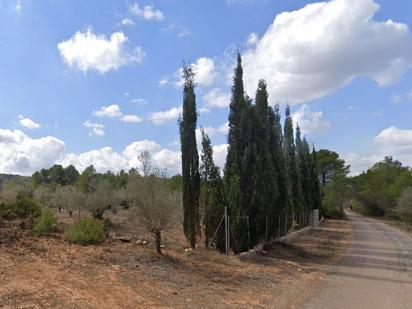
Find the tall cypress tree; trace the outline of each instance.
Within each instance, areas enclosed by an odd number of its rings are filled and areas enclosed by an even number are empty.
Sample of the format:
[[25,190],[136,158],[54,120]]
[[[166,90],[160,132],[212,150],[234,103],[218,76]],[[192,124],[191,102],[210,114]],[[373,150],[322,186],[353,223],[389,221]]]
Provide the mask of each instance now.
[[[297,160],[297,164],[299,176],[300,184],[302,192],[302,198],[300,208],[300,212],[303,214],[308,215],[308,211],[310,208],[312,195],[311,192],[310,165],[310,149],[305,137],[302,140],[300,127],[297,124],[296,133],[296,138]],[[307,220],[302,216],[300,214],[299,219],[301,225],[306,224]]]
[[280,233],[284,232],[284,224],[285,220],[282,220],[282,214],[284,214],[288,207],[289,191],[288,181],[283,150],[283,137],[280,112],[279,105],[276,105],[275,108],[269,107],[268,115],[270,124],[269,133],[270,139],[269,144],[270,150],[272,157],[273,165],[276,173],[278,190],[279,192],[277,203],[277,209],[278,225],[280,223]]
[[294,142],[293,125],[292,118],[290,114],[290,107],[287,105],[285,114],[284,135],[283,146],[287,176],[288,180],[289,188],[288,192],[289,194],[289,203],[288,207],[289,219],[289,223],[291,223],[291,219],[295,219],[295,215],[299,210],[299,209],[302,204],[302,196],[301,183],[299,178],[299,174],[297,165],[296,154],[296,147]]
[[[202,219],[205,232],[205,247],[209,246],[213,236],[220,223],[224,210],[225,201],[223,183],[220,174],[219,167],[216,166],[213,159],[213,150],[209,136],[203,129],[201,129],[202,139],[202,150],[200,172],[201,182],[200,205],[203,214]],[[224,227],[222,224],[217,232],[213,243],[217,249],[223,252],[224,250]]]
[[266,82],[260,79],[256,93],[255,104],[255,114],[254,121],[255,135],[254,139],[256,150],[256,161],[255,194],[253,200],[254,206],[257,212],[256,221],[257,232],[256,233],[259,238],[275,236],[276,228],[278,224],[277,219],[277,211],[279,195],[277,180],[277,173],[276,173],[270,147],[271,138],[270,134],[273,130],[271,130],[271,124],[269,116],[268,95]]
[[[244,192],[245,183],[245,154],[246,146],[248,143],[248,137],[244,134],[249,133],[246,129],[249,123],[250,109],[246,101],[243,82],[243,72],[241,55],[238,52],[237,59],[237,66],[234,72],[233,84],[229,112],[228,152],[224,172],[225,182],[229,212],[231,216],[236,235],[238,239],[238,246],[237,250],[243,250],[249,247],[247,224],[241,217],[247,216],[248,214],[246,209],[248,197],[248,191]],[[252,149],[248,149],[248,154],[252,152]],[[247,154],[247,159],[252,157]]]
[[311,204],[312,209],[319,209],[321,212],[322,206],[322,197],[320,181],[319,176],[319,172],[317,166],[318,166],[317,159],[317,153],[314,146],[313,145],[312,151],[311,172],[311,182],[312,202],[312,206]]
[[194,76],[191,66],[186,66],[183,71],[184,81],[185,79],[183,94],[183,107],[182,118],[180,121],[180,136],[181,142],[182,164],[183,192],[183,204],[184,212],[183,225],[184,233],[192,248],[196,248],[196,239],[200,231],[199,208],[200,181],[199,168],[199,158],[197,148],[195,131],[197,124],[196,97],[194,91],[195,87]]

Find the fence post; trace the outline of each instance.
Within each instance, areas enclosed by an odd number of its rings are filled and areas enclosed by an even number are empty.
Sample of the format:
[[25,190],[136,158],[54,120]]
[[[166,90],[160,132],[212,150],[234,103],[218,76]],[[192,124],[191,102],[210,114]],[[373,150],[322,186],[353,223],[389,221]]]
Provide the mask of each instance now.
[[227,210],[227,206],[225,206],[224,217],[225,215],[225,254],[228,255],[229,248],[228,247],[228,219]]

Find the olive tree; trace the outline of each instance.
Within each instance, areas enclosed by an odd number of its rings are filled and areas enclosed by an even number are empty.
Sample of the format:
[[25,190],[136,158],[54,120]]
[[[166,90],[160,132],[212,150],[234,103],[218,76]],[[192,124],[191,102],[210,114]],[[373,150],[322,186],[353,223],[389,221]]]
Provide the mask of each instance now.
[[150,156],[146,152],[143,157],[146,162],[141,162],[143,167],[143,176],[136,175],[130,178],[126,189],[128,204],[130,205],[131,213],[145,228],[149,232],[153,234],[155,240],[156,250],[157,254],[161,255],[161,233],[172,225],[181,205],[181,196],[176,192],[172,192],[167,189],[167,185],[164,178],[164,174],[157,169],[152,167],[150,161]]

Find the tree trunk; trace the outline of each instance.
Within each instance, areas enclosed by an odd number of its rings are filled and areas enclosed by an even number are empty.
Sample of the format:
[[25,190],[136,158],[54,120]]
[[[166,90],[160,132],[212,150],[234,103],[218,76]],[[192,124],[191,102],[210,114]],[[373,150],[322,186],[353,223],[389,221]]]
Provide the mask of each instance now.
[[154,232],[155,236],[155,240],[156,252],[157,254],[162,255],[161,246],[161,230],[159,229],[155,229]]

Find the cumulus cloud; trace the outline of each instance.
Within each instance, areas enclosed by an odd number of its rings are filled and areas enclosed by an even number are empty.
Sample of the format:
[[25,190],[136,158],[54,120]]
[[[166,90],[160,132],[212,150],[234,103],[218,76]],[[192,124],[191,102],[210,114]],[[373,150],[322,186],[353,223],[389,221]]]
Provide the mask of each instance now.
[[[210,58],[206,57],[200,57],[192,65],[193,72],[195,73],[195,80],[198,85],[207,87],[212,85],[215,81],[216,75],[214,60]],[[180,68],[175,74],[176,82],[176,86],[180,87],[184,85],[183,72],[183,68]],[[161,81],[165,80],[165,84],[167,83],[167,79],[162,78]]]
[[144,53],[141,47],[137,47],[131,50],[126,47],[126,43],[128,39],[123,32],[115,32],[108,38],[101,34],[95,35],[90,27],[83,32],[78,31],[75,35],[70,38],[59,43],[57,47],[64,62],[70,67],[81,71],[85,73],[90,70],[95,70],[101,73],[105,73],[112,70],[116,70],[121,67],[133,63],[137,63],[142,60]]
[[88,120],[83,123],[83,126],[90,129],[89,134],[89,135],[104,136],[105,134],[104,128],[105,130],[104,124],[94,123]]
[[72,164],[78,169],[82,171],[88,166],[92,164],[98,172],[103,172],[110,170],[114,172],[118,172],[121,170],[128,170],[131,168],[140,168],[141,166],[138,156],[142,151],[147,151],[151,154],[154,165],[162,169],[166,169],[169,175],[172,175],[180,172],[181,164],[180,152],[176,152],[163,148],[154,141],[144,140],[134,142],[126,147],[123,152],[119,153],[115,151],[110,147],[105,147],[78,154],[66,154],[60,163],[65,166]]
[[[218,127],[217,128],[209,126],[205,127],[203,127],[204,131],[210,136],[208,137],[212,137],[217,134],[227,134],[229,130],[229,122],[225,122],[225,123]],[[201,129],[196,129],[196,138],[199,144],[200,142],[201,144],[201,137],[202,139],[201,133]]]
[[376,153],[372,155],[368,155],[364,156],[352,153],[345,156],[344,157],[351,166],[351,174],[356,175],[370,167],[375,163],[381,160],[386,156],[391,156],[406,165],[412,166],[412,159],[411,155],[412,151],[412,130],[400,129],[393,126],[381,130],[374,138],[373,141],[376,148]]
[[257,34],[258,33],[252,32],[254,33],[250,33],[247,39],[247,45],[253,46],[254,45],[258,42],[259,38]]
[[223,171],[225,165],[226,159],[227,154],[228,144],[222,144],[218,145],[215,145],[211,148],[213,148],[213,157],[216,164],[217,165],[221,168],[221,171]]
[[40,124],[39,124],[28,118],[21,115],[18,116],[19,120],[19,123],[24,127],[28,129],[36,129],[40,128]]
[[178,118],[181,114],[182,107],[174,107],[170,109],[165,111],[155,112],[150,115],[149,119],[156,125],[161,125],[169,121],[178,119]]
[[323,111],[312,111],[307,104],[303,104],[296,112],[292,114],[292,117],[294,124],[298,125],[304,133],[311,133],[323,131],[331,127],[331,123],[323,119]]
[[142,122],[142,118],[136,115],[130,114],[126,115],[124,115],[121,117],[121,121],[128,123],[137,123]]
[[381,86],[387,85],[396,81],[412,63],[412,38],[407,25],[389,20],[385,21],[377,21],[373,18],[379,9],[379,5],[372,0],[333,0],[309,4],[299,10],[278,14],[273,22],[252,48],[245,52],[243,56],[244,77],[246,90],[250,94],[254,93],[259,79],[263,78],[267,80],[271,103],[286,102],[292,104],[310,101],[324,96],[349,83],[356,77],[365,76],[372,78]]
[[138,3],[135,3],[129,6],[129,12],[134,15],[144,19],[148,21],[160,21],[164,20],[164,16],[163,12],[157,9],[154,9],[153,5],[146,5],[142,7],[140,7]]
[[117,118],[122,116],[122,114],[120,110],[120,107],[116,104],[111,104],[113,105],[105,106],[101,107],[99,110],[95,111],[93,111],[93,115],[99,117]]
[[219,88],[214,88],[210,90],[203,96],[203,99],[209,107],[217,107],[221,108],[228,107],[230,102],[230,93],[226,92]]
[[62,141],[54,137],[48,136],[36,139],[32,139],[19,130],[0,129],[0,172],[3,173],[30,175],[35,171],[47,166],[51,163],[55,162],[62,158],[65,150],[65,143]]
[[124,18],[123,20],[122,18],[121,24],[124,26],[131,26],[135,25],[135,24],[133,20],[129,18]]

